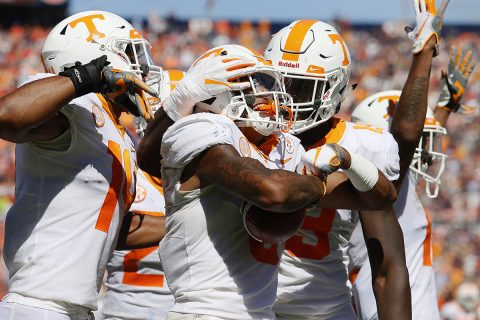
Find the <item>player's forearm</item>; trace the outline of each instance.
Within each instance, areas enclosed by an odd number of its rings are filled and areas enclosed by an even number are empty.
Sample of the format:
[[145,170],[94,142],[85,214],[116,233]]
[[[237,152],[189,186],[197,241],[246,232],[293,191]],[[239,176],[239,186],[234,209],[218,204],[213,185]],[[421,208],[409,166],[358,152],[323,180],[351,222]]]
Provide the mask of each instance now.
[[320,199],[324,193],[324,185],[319,178],[312,176],[303,176],[296,173],[278,169],[273,170],[265,168],[258,160],[241,157],[231,145],[220,145],[212,148],[202,155],[197,168],[197,174],[203,182],[214,183],[227,192],[235,195],[265,210],[281,212],[288,212],[300,209]]
[[160,108],[156,113],[154,118],[148,125],[146,129],[145,134],[137,150],[137,159],[139,167],[151,175],[157,177],[161,177],[161,155],[160,150],[163,137],[168,128],[175,122]]
[[73,84],[69,78],[59,76],[55,76],[34,81],[21,87],[0,99],[0,138],[14,142],[24,142],[24,136],[31,130],[43,124],[58,112],[62,107],[70,102],[75,96],[75,89]]
[[407,172],[415,150],[422,134],[428,103],[428,97],[429,79],[434,48],[434,39],[432,38],[424,49],[418,54],[414,55],[413,60],[407,80],[405,84],[399,101],[394,114],[390,131],[399,145],[400,165],[400,177],[398,187]]
[[446,124],[449,117],[451,113],[451,111],[446,108],[440,107],[436,106],[438,107],[434,110],[434,115],[436,120],[440,123],[442,127],[446,127]]
[[162,216],[157,216],[129,213],[128,213],[125,217],[123,221],[116,249],[119,250],[134,249],[151,247],[157,245],[163,237],[165,233],[165,218]]
[[367,210],[379,210],[387,208],[393,204],[397,197],[397,192],[395,187],[393,183],[388,180],[382,172],[378,170],[379,177],[377,182],[374,187],[370,190],[366,192],[362,192],[355,190],[358,197],[363,204],[363,208]]
[[411,319],[411,298],[408,272],[405,260],[405,251],[402,231],[392,208],[382,211],[361,211],[360,216],[372,272],[372,280],[373,290],[376,298],[378,314],[380,319]]

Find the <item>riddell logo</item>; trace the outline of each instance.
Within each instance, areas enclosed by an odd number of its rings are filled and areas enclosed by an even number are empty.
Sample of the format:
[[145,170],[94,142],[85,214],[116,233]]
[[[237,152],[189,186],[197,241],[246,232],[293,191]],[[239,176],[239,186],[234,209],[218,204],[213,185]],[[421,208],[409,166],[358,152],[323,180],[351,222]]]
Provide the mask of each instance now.
[[291,68],[299,68],[299,66],[300,66],[298,62],[296,63],[280,61],[278,62],[278,66],[286,67]]

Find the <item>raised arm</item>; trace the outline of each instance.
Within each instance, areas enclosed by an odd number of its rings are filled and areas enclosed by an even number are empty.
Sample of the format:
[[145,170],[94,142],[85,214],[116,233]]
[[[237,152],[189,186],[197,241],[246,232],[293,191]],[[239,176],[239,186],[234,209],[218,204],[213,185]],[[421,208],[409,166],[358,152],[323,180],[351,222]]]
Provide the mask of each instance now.
[[423,129],[428,103],[428,95],[429,81],[432,62],[434,55],[438,54],[437,47],[439,40],[439,36],[443,23],[443,14],[449,0],[443,0],[438,10],[436,9],[434,1],[420,0],[413,0],[416,13],[416,28],[410,29],[408,35],[414,41],[413,51],[413,59],[406,83],[403,88],[401,96],[394,114],[390,131],[399,145],[400,165],[400,178],[394,183],[398,191],[404,178],[408,172],[415,150],[418,145]]
[[137,151],[137,158],[139,166],[143,170],[156,177],[160,177],[161,167],[161,159],[160,148],[163,136],[169,127],[176,121],[191,114],[193,110],[195,103],[209,99],[216,95],[229,89],[238,90],[248,88],[251,84],[242,82],[232,82],[235,80],[253,72],[251,66],[255,64],[242,57],[225,55],[223,56],[211,56],[200,58],[193,65],[171,93],[162,104],[162,108],[157,111],[155,115],[155,119],[149,123],[146,129],[144,137]]
[[390,209],[378,211],[360,211],[360,219],[367,249],[372,272],[372,282],[373,290],[376,300],[379,319],[408,320],[412,318],[411,296],[408,271],[405,260],[405,251],[402,231],[391,206]]
[[67,78],[59,76],[55,76],[33,81],[19,88],[6,96],[0,98],[0,138],[17,143],[21,143],[34,140],[49,140],[55,138],[69,128],[68,119],[57,112],[64,106],[75,97],[75,89],[73,83]]

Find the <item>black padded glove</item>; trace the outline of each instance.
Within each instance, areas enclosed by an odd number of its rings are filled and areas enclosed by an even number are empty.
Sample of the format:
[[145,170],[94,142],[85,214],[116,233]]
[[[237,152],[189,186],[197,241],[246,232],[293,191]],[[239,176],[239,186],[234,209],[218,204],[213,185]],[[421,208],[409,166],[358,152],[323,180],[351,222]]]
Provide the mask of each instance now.
[[94,59],[88,63],[83,65],[79,62],[75,62],[75,66],[68,68],[58,74],[61,76],[69,77],[73,83],[75,88],[75,97],[79,97],[92,92],[101,92],[103,87],[105,86],[105,82],[102,75],[102,71],[104,67],[110,64],[107,60],[107,55],[100,56],[102,57]]

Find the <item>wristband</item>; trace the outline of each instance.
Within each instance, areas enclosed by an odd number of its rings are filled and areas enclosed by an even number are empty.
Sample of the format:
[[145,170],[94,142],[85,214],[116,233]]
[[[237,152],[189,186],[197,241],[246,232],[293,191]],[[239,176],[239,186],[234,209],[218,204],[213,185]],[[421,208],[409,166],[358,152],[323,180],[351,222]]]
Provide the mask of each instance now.
[[371,190],[375,186],[378,181],[379,177],[378,169],[371,162],[359,155],[350,152],[351,160],[351,165],[349,169],[344,171],[344,172],[350,180],[353,186],[359,191],[364,192]]

